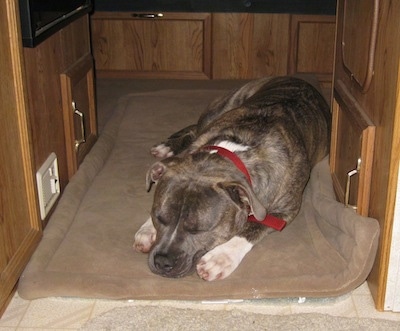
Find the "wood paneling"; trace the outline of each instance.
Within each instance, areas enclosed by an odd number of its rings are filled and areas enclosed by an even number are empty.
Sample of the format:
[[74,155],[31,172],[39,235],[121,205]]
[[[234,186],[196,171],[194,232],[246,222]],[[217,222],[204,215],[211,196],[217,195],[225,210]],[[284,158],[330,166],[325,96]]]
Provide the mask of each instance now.
[[60,75],[86,54],[90,54],[89,29],[88,17],[84,16],[58,32],[34,48],[24,48],[24,55],[28,85],[29,105],[29,113],[32,130],[33,147],[35,167],[36,172],[52,151],[57,155],[59,170],[61,191],[66,186],[69,177],[67,164],[68,164],[64,133],[64,122],[61,89]]
[[294,15],[292,15],[291,19],[290,40],[291,49],[289,56],[289,73],[304,73],[315,74],[323,82],[331,82],[333,69],[335,37],[335,16]]
[[212,77],[215,79],[246,79],[257,78],[270,75],[285,75],[287,72],[287,58],[289,42],[289,27],[290,15],[279,14],[217,13],[213,15],[213,39],[212,50],[213,56],[213,73]]
[[97,13],[92,16],[92,39],[96,70],[100,76],[164,77],[195,78],[210,78],[211,15],[200,13],[164,13],[162,17],[148,18],[141,18],[139,14],[135,16],[130,13]]
[[344,2],[343,23],[342,48],[341,47],[344,68],[348,71],[352,78],[364,92],[368,90],[373,74],[373,70],[377,32],[379,0],[373,0],[372,5],[365,6],[363,2],[356,0],[347,0]]
[[0,317],[11,297],[13,289],[41,236],[41,227],[36,198],[32,168],[33,163],[30,149],[31,143],[29,132],[29,122],[26,114],[27,104],[23,65],[20,30],[18,17],[18,2],[14,0],[0,1],[0,42],[2,49],[0,60],[0,160],[0,268],[1,275],[0,279]]
[[191,78],[210,79],[253,79],[265,76],[304,73],[316,74],[325,87],[332,82],[335,28],[335,18],[331,16],[245,13],[164,13],[162,17],[150,18],[141,18],[140,13],[110,12],[97,12],[92,17],[92,43],[97,77]]
[[68,68],[84,57],[91,54],[91,40],[89,26],[89,20],[88,16],[85,16],[70,24],[65,28],[61,30],[59,36],[62,49],[58,51],[57,56],[61,57],[62,64],[57,71],[62,72]]
[[[352,74],[346,69],[345,64],[354,63],[360,59],[365,59],[368,47],[360,47],[347,54],[346,63],[343,58],[343,40],[347,40],[343,33],[353,30],[344,30],[344,11],[346,0],[339,0],[338,5],[338,17],[337,44],[335,63],[335,86],[340,79],[376,127],[374,159],[372,163],[371,180],[371,195],[369,209],[369,215],[379,221],[381,229],[381,237],[377,255],[373,269],[368,279],[368,283],[375,301],[378,310],[384,310],[384,303],[389,256],[394,213],[394,204],[396,195],[400,153],[398,145],[400,138],[400,111],[398,104],[398,87],[400,83],[398,79],[400,51],[400,43],[394,41],[400,40],[400,30],[398,22],[398,16],[400,12],[400,1],[379,1],[379,11],[377,31],[376,48],[374,58],[374,71],[368,91],[362,90]],[[372,12],[372,8],[376,5],[375,0],[361,1],[362,9],[357,13],[352,13],[354,20],[362,26],[369,26],[368,22],[362,21],[365,12]],[[361,37],[366,35],[370,31],[363,31]],[[365,70],[356,69],[361,73]]]
[[57,155],[58,161],[61,187],[64,188],[67,182],[67,165],[65,146],[63,136],[60,139],[59,135],[64,131],[61,103],[61,93],[58,74],[53,74],[63,67],[62,56],[57,56],[61,47],[61,41],[57,33],[35,48],[24,48],[24,55],[26,67],[26,74],[28,85],[29,108],[28,109],[32,132],[34,159],[36,172],[40,167],[52,151]]

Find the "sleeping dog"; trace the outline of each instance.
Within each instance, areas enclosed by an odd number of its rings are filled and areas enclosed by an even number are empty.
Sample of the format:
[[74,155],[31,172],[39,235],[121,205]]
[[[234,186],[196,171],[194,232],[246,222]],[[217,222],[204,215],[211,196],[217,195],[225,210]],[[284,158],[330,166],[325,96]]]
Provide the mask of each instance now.
[[172,135],[167,141],[152,148],[151,153],[162,160],[152,165],[147,174],[147,189],[156,184],[151,216],[135,234],[134,248],[141,252],[149,252],[149,267],[153,273],[166,277],[182,277],[196,271],[201,278],[208,281],[226,278],[236,269],[245,256],[257,242],[267,234],[291,222],[299,212],[302,200],[302,194],[313,166],[328,154],[330,131],[330,110],[325,100],[313,86],[303,80],[291,77],[278,77],[255,80],[211,103],[195,125],[190,126]]

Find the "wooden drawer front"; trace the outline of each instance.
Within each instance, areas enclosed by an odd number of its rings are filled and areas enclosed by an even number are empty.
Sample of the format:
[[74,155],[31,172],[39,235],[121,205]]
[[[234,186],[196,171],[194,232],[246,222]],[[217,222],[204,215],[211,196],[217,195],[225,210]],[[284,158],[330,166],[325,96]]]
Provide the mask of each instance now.
[[331,82],[334,58],[335,34],[335,16],[294,15],[291,15],[291,49],[289,55],[289,74],[300,73],[308,73],[317,75],[320,81],[327,82]]
[[213,16],[213,42],[212,47],[213,51],[213,79],[251,79],[271,75],[283,75],[287,74],[287,59],[289,36],[289,27],[290,15],[286,14],[259,14],[237,13],[215,13]]
[[68,164],[68,177],[71,178],[86,155],[97,139],[97,126],[95,109],[94,86],[93,60],[90,53],[81,59],[60,76],[62,93],[64,124],[65,140]]
[[210,14],[196,13],[165,13],[162,17],[148,18],[140,18],[141,13],[99,13],[92,16],[92,39],[95,62],[97,72],[104,75],[148,76],[155,77],[160,76],[194,78],[210,78],[210,47],[211,39]]
[[330,164],[334,187],[338,200],[357,210],[358,213],[364,216],[368,216],[370,194],[371,172],[374,151],[375,127],[355,100],[349,94],[343,84],[337,82],[335,86],[333,106],[332,137],[331,147]]

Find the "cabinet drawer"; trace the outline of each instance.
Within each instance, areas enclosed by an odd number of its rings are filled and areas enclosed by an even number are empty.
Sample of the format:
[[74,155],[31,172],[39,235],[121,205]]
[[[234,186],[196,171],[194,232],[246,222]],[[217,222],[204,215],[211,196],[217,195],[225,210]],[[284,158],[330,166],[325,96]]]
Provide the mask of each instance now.
[[204,13],[166,13],[162,14],[136,13],[113,13],[102,12],[93,15],[91,20],[92,26],[92,36],[93,50],[96,66],[96,72],[101,76],[156,77],[199,78],[209,78],[211,67],[211,15]]
[[60,75],[63,106],[64,129],[68,169],[68,176],[70,179],[76,171],[78,167],[97,139],[97,126],[95,109],[93,59],[90,54],[87,54],[66,71]]

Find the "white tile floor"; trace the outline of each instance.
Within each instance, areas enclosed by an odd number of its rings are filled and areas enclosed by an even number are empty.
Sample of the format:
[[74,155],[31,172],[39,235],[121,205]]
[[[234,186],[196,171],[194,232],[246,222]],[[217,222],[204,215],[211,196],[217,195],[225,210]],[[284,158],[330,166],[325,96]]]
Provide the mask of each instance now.
[[128,301],[98,300],[67,298],[47,298],[30,301],[24,300],[16,294],[0,321],[0,331],[23,330],[77,330],[89,320],[112,309],[129,305],[161,305],[182,308],[213,309],[221,309],[226,310],[234,308],[258,313],[269,314],[319,313],[347,317],[377,318],[400,321],[400,313],[384,312],[384,313],[376,311],[367,285],[365,283],[351,293],[337,298],[315,299],[306,299],[304,303],[299,303],[297,299],[275,299],[246,301],[235,303],[208,303],[181,301]]

